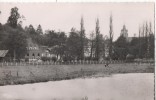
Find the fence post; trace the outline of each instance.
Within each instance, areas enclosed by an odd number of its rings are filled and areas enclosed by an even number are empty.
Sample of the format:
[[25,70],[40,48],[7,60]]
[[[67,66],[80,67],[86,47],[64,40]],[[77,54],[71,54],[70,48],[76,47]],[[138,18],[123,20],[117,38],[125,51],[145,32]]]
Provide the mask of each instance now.
[[19,75],[17,70],[17,72],[17,78]]

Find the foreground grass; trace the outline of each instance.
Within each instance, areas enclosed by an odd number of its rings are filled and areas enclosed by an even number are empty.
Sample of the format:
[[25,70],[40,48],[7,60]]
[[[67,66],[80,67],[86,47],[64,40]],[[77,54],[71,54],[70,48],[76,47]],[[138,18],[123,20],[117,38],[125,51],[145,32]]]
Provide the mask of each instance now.
[[146,64],[136,64],[130,63],[132,64],[125,63],[123,64],[110,64],[109,67],[105,67],[104,64],[98,64],[80,65],[47,65],[29,66],[6,66],[0,67],[0,85],[19,84],[32,83],[41,82],[52,81],[69,79],[86,77],[99,76],[103,76],[112,74],[123,73],[154,73],[154,65]]

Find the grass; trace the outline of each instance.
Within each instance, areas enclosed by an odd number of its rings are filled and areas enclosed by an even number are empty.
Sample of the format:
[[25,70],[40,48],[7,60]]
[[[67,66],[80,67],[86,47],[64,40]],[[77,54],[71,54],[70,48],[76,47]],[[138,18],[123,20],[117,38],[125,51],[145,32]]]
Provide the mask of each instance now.
[[123,73],[154,73],[154,65],[146,64],[140,64],[128,63],[124,63],[122,64],[110,64],[109,67],[105,67],[104,64],[97,64],[79,65],[45,65],[31,66],[33,65],[25,66],[6,66],[0,67],[0,85],[21,84],[29,83],[44,82],[49,81],[64,80],[69,79],[86,77],[99,76],[103,76],[112,74]]

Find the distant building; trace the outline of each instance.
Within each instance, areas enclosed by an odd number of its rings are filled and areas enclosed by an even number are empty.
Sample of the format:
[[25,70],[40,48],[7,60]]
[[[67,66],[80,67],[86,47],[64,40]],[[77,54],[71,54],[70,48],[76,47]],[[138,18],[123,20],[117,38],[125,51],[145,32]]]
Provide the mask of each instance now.
[[42,59],[40,58],[46,56],[47,57],[51,57],[50,52],[47,46],[40,46],[33,42],[31,38],[28,38],[27,41],[28,44],[27,49],[27,55],[26,53],[25,58],[29,61],[36,59]]
[[120,36],[122,36],[126,38],[127,42],[131,42],[132,40],[135,36],[133,37],[128,37],[128,30],[127,30],[125,25],[123,25],[123,28],[121,30]]
[[[91,40],[88,40],[88,44],[85,46],[84,47],[84,57],[88,57],[92,56],[93,59],[95,56],[95,48],[92,48],[92,46]],[[92,49],[92,52],[91,50]],[[91,54],[92,54],[92,55],[91,56]]]
[[127,30],[125,25],[123,25],[123,28],[121,30],[120,36],[122,36],[126,38],[127,40],[128,36],[128,30]]
[[0,50],[0,61],[3,61],[8,52],[8,50]]

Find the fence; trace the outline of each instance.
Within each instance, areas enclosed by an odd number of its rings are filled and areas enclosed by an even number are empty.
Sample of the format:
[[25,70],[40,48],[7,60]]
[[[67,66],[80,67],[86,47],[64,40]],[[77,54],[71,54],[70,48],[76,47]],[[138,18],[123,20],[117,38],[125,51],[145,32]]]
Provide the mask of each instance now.
[[0,62],[0,66],[24,66],[35,65],[33,66],[42,65],[82,65],[97,64],[112,64],[123,63],[126,61],[119,60],[115,60],[117,61],[113,60],[111,61],[100,61],[102,62],[96,61],[75,61],[61,62],[60,61],[52,62],[46,61],[48,62]]
[[[3,66],[29,66],[32,65],[30,66],[34,65],[32,66],[45,65],[82,65],[97,64],[113,64],[128,63],[126,61],[122,60],[113,60],[109,61],[72,61],[64,62],[58,61],[54,62],[50,61],[44,62],[0,62],[0,67]],[[144,62],[146,61],[142,62],[144,61],[135,61],[130,63],[144,64],[147,63],[153,64],[156,62],[153,61],[151,61],[153,62],[149,61]]]

